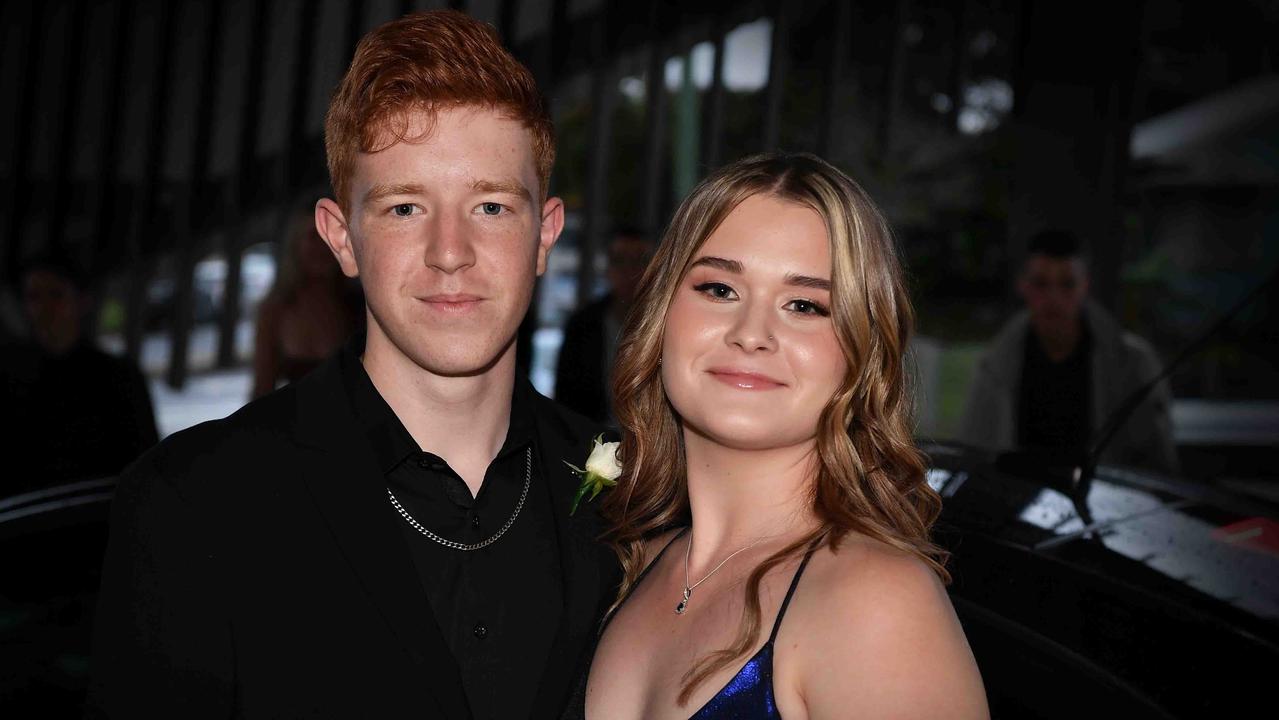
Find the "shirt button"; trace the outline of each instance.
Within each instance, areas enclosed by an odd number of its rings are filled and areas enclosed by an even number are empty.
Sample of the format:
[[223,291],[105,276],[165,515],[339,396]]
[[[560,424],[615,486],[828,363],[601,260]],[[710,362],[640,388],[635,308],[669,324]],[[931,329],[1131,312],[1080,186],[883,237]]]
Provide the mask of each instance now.
[[419,458],[418,463],[419,467],[426,469],[430,469],[433,464],[431,460],[425,457],[421,457],[423,458]]
[[488,633],[488,629],[486,625],[481,622],[476,624],[473,629],[473,634],[476,638],[481,640],[485,639]]
[[480,519],[478,515],[474,515],[471,520],[471,524],[473,528],[479,528],[480,524]]

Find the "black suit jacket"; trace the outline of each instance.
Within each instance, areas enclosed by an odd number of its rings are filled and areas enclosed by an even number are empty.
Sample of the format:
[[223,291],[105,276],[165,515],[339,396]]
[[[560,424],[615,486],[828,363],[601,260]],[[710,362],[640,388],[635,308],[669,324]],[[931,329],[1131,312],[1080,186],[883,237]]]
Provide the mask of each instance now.
[[[122,475],[115,500],[95,630],[89,714],[117,717],[435,717],[463,720],[471,716],[457,667],[436,624],[400,529],[393,522],[380,472],[354,418],[336,358],[305,379],[249,405],[232,416],[171,436]],[[557,717],[566,701],[602,611],[613,596],[619,576],[611,552],[593,540],[601,531],[592,504],[568,515],[578,480],[561,460],[580,464],[586,458],[594,426],[538,395],[536,410],[541,467],[533,487],[551,496],[557,525],[565,605],[547,666],[543,672],[533,717]]]

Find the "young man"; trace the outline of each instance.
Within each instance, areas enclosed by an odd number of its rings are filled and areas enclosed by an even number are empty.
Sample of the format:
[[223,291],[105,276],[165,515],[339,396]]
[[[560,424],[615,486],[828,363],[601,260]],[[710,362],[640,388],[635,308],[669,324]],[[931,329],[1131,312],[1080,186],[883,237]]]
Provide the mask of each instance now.
[[[1020,449],[1046,451],[1077,462],[1091,451],[1106,423],[1130,395],[1160,373],[1161,366],[1151,346],[1138,336],[1124,331],[1105,310],[1087,300],[1088,278],[1080,243],[1071,233],[1047,230],[1029,239],[1027,258],[1016,285],[1027,308],[1009,321],[993,340],[979,363],[970,390],[962,429],[964,442],[993,451]],[[1177,459],[1171,431],[1170,398],[1166,383],[1161,383],[1126,421],[1102,455],[1101,461],[1176,473]]]
[[454,11],[414,14],[379,27],[363,39],[327,114],[326,147],[335,197],[316,204],[316,227],[346,274],[360,277],[367,301],[367,334],[312,375],[234,414],[169,439],[120,479],[96,628],[93,701],[111,716],[558,718],[602,610],[611,599],[617,576],[610,552],[592,541],[599,531],[591,504],[569,513],[579,481],[565,463],[583,464],[596,428],[542,398],[515,372],[514,340],[533,288],[563,224],[563,203],[545,195],[554,152],[551,123],[529,73],[503,49],[490,28]]

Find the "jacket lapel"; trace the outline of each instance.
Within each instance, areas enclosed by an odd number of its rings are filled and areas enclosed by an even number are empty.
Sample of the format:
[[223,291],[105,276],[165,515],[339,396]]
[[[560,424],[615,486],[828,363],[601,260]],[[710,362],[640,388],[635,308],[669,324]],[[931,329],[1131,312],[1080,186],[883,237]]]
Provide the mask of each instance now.
[[550,493],[557,530],[562,569],[564,608],[533,709],[532,718],[559,718],[582,668],[583,654],[591,649],[594,630],[605,603],[613,599],[607,593],[617,584],[611,569],[611,551],[596,540],[602,529],[594,504],[583,502],[574,515],[568,513],[580,479],[566,465],[565,460],[582,467],[590,449],[589,438],[575,438],[561,422],[545,421],[556,411],[549,401],[538,396],[538,439],[543,455],[540,467],[542,479]]
[[421,670],[422,687],[434,702],[444,717],[460,720],[471,717],[459,670],[436,623],[401,534],[391,519],[383,486],[372,451],[357,426],[342,379],[338,358],[332,360],[297,386],[298,409],[297,440],[317,452],[312,472],[305,473],[305,484],[347,560],[379,612]]

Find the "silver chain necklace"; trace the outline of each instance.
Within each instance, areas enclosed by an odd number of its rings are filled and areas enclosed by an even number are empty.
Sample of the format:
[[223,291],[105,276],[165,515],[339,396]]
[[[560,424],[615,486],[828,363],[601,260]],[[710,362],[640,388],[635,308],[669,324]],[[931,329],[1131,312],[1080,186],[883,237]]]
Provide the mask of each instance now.
[[388,486],[387,491],[392,505],[407,523],[423,535],[437,543],[451,549],[463,551],[472,551],[484,548],[494,543],[507,532],[521,512],[531,483],[531,446],[526,451],[526,472],[522,491],[513,513],[503,526],[493,535],[483,541],[472,544],[464,544],[446,539],[427,529],[408,513]]
[[750,544],[730,554],[701,579],[691,585],[689,583],[688,575],[693,534],[690,526],[689,535],[689,540],[686,546],[686,554],[684,572],[684,586],[682,599],[675,608],[675,613],[680,616],[684,613],[691,598],[692,592],[714,574],[736,555],[754,547],[767,538],[767,536],[761,537]]

